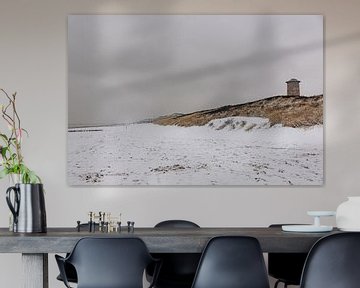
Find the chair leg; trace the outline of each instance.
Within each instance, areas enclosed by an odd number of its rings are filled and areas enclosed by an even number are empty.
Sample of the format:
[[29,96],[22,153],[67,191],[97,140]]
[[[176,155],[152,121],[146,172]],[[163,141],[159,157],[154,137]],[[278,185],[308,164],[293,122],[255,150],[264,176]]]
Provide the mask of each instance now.
[[287,283],[280,280],[277,280],[274,285],[274,288],[277,288],[279,284],[280,283],[284,283],[284,286],[282,287],[287,288],[288,287]]

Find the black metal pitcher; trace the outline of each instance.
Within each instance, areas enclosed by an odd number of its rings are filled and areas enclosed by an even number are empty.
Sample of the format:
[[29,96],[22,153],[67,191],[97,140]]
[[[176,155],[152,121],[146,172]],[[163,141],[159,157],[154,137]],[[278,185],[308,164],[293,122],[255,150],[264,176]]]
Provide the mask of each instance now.
[[[15,186],[8,188],[6,192],[6,200],[14,219],[13,224],[13,232],[30,233],[42,233],[47,232],[45,204],[44,193],[42,184],[15,184]],[[12,192],[15,194],[11,197]]]

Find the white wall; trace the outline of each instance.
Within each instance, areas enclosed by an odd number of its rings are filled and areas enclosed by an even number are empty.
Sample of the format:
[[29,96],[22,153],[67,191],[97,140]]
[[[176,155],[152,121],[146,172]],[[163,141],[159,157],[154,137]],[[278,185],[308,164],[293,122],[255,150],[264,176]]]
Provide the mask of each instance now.
[[[265,226],[277,222],[307,222],[312,220],[306,215],[306,210],[327,209],[332,210],[349,195],[360,195],[358,187],[360,134],[359,128],[360,118],[359,76],[360,72],[360,19],[358,13],[360,6],[359,0],[248,0],[244,1],[226,0],[173,0],[112,1],[106,0],[0,0],[0,86],[9,91],[17,91],[19,110],[22,116],[23,125],[31,134],[24,144],[24,154],[27,162],[42,178],[46,188],[48,226],[73,226],[78,219],[85,220],[88,210],[103,210],[123,213],[125,220],[134,220],[137,226],[151,226],[165,218],[185,218],[196,221],[202,226]],[[67,76],[67,14],[82,14],[159,13],[184,14],[188,13],[285,14],[323,14],[325,18],[325,127],[325,185],[320,187],[124,187],[73,188],[66,185]],[[20,287],[20,255],[1,254],[0,259],[0,277],[3,287]],[[8,225],[8,209],[5,203],[5,190],[9,182],[2,180],[0,188],[3,192],[3,199],[0,203],[0,226]],[[50,287],[63,287],[54,280],[56,273],[55,262],[51,254],[50,259]],[[327,222],[334,224],[333,219]]]

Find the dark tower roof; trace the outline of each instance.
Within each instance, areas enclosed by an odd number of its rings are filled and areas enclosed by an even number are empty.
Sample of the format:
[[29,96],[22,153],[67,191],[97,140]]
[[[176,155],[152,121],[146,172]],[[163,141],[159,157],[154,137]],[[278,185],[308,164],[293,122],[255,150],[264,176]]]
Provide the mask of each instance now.
[[302,81],[300,81],[295,78],[293,78],[285,82],[287,83],[296,82],[296,83],[300,83]]

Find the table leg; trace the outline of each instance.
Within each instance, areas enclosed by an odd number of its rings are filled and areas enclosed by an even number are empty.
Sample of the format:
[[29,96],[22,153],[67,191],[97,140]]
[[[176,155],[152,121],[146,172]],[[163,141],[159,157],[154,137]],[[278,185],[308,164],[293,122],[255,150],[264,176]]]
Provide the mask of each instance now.
[[23,288],[48,288],[48,254],[38,254],[22,253],[22,262],[23,284]]

